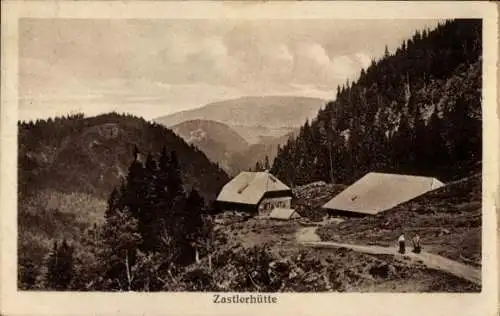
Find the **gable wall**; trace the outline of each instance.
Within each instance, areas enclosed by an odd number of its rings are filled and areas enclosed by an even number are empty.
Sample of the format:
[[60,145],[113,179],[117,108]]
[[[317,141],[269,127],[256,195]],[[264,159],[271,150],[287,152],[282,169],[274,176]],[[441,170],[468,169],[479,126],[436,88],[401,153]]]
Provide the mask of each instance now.
[[284,196],[286,197],[266,197],[262,199],[258,206],[258,211],[260,215],[269,215],[272,210],[273,209],[278,207],[281,208],[291,208],[291,202],[292,198],[289,196]]

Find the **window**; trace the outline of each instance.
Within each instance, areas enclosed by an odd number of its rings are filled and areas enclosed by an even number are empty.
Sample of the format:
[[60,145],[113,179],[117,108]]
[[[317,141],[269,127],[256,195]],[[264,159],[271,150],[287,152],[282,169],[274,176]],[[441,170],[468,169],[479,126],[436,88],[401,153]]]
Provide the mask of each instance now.
[[238,191],[237,190],[238,194],[240,194],[249,186],[248,182],[247,184],[244,184]]

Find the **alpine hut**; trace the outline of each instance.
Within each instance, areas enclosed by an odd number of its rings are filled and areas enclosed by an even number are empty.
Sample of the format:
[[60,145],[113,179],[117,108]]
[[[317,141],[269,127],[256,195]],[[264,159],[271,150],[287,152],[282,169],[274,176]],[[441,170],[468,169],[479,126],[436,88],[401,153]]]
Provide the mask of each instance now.
[[291,208],[292,193],[291,189],[270,173],[266,171],[262,172],[242,172],[235,177],[223,187],[216,200],[217,207],[221,211],[243,211],[260,215],[269,215],[270,211],[276,207],[287,208]]
[[372,172],[367,174],[333,198],[322,207],[330,213],[337,215],[357,216],[370,215],[374,215],[378,213],[392,208],[398,205],[413,199],[425,193],[444,186],[442,182],[435,178],[419,176],[380,173]]

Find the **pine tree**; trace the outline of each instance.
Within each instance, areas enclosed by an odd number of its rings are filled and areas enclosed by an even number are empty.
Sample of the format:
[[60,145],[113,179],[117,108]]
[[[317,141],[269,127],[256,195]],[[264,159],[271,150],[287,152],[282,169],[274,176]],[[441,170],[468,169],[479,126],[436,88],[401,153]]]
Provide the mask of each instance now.
[[105,216],[106,218],[112,216],[116,209],[117,208],[119,199],[120,199],[118,189],[116,188],[114,188],[111,193],[109,197],[107,202],[107,206]]
[[67,289],[71,282],[74,273],[73,260],[73,255],[74,251],[73,247],[68,244],[66,240],[63,240],[62,244],[59,250],[59,267],[60,265],[59,274],[60,284],[62,288]]
[[20,289],[26,290],[30,289],[34,289],[37,284],[37,280],[40,272],[38,267],[36,263],[33,259],[29,258],[25,258],[19,257],[19,266],[18,275],[19,285]]
[[182,225],[186,240],[189,245],[189,247],[184,251],[188,253],[188,258],[187,259],[189,262],[189,255],[193,251],[191,250],[197,251],[203,243],[202,240],[207,236],[203,236],[203,224],[202,214],[204,213],[205,203],[202,197],[201,197],[196,189],[192,189],[187,198],[185,207],[185,211],[183,215],[182,221]]
[[172,205],[168,202],[171,200],[171,195],[169,189],[169,183],[170,175],[169,177],[170,167],[170,156],[165,147],[163,147],[161,155],[159,161],[157,179],[156,185],[159,199],[159,203],[158,207],[163,210],[162,219],[166,219],[170,209]]
[[175,197],[180,196],[184,196],[185,194],[183,187],[183,182],[181,176],[181,167],[177,158],[177,155],[175,151],[171,151],[170,156],[168,174],[168,181],[167,185],[171,195]]
[[136,146],[134,149],[134,159],[132,163],[129,168],[127,178],[127,187],[124,199],[124,203],[128,208],[133,216],[137,218],[140,214],[144,207],[145,187],[146,180],[145,177],[145,172],[143,164],[140,160],[139,152]]
[[435,173],[443,172],[439,170],[446,166],[446,162],[448,161],[448,151],[445,140],[443,136],[444,129],[444,125],[442,120],[439,116],[437,107],[435,107],[434,111],[430,118],[428,125],[426,139],[428,140],[426,146],[426,152],[425,156],[427,163],[427,168]]
[[139,230],[141,234],[143,243],[141,249],[147,252],[157,250],[160,246],[160,242],[159,238],[161,226],[161,211],[160,195],[158,191],[158,177],[159,169],[156,161],[151,154],[148,154],[145,165],[144,174],[144,185],[143,183],[144,191],[143,209],[138,218]]
[[269,170],[271,169],[269,159],[269,158],[266,154],[264,164],[264,170]]
[[385,45],[384,54],[384,58],[386,58],[390,57],[390,53],[387,45]]
[[104,277],[105,279],[103,287],[112,290],[130,290],[134,289],[134,272],[132,268],[135,264],[136,259],[139,248],[142,243],[141,236],[138,229],[138,220],[134,218],[126,207],[123,211],[118,211],[111,216],[107,218],[103,228],[103,242],[102,249],[99,254],[99,261],[105,270]]
[[45,278],[46,282],[46,287],[50,289],[58,289],[59,287],[59,282],[58,259],[59,261],[58,254],[58,245],[57,241],[54,241],[53,247],[48,259],[47,266],[47,273]]
[[264,170],[263,169],[261,163],[258,161],[257,160],[254,171],[256,172],[260,172]]
[[394,136],[392,143],[393,151],[392,157],[393,161],[393,166],[398,170],[405,171],[409,170],[407,168],[412,164],[413,160],[413,153],[408,151],[408,144],[410,140],[411,142],[412,135],[407,116],[403,114],[400,119],[399,126],[397,131]]
[[73,276],[73,248],[69,246],[66,240],[62,240],[64,241],[59,246],[55,240],[52,251],[49,256],[47,267],[46,284],[47,288],[57,290],[65,290],[69,288],[71,280]]

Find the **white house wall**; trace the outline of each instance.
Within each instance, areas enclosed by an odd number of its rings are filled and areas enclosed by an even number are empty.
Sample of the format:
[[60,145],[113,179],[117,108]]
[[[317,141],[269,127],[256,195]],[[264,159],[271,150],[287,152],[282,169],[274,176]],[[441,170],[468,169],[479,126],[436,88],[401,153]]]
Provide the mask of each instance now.
[[290,197],[276,197],[272,198],[267,198],[263,199],[259,205],[258,209],[260,214],[269,214],[273,208],[291,208],[291,202],[292,198]]

